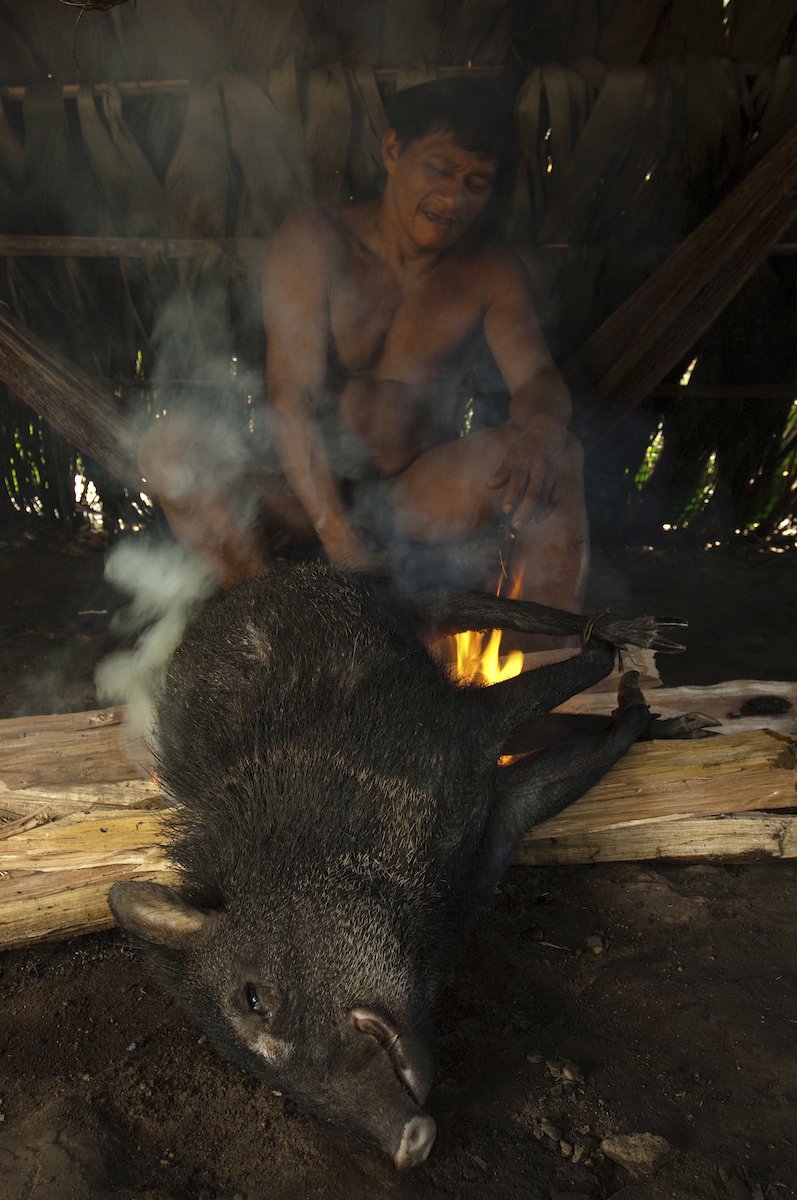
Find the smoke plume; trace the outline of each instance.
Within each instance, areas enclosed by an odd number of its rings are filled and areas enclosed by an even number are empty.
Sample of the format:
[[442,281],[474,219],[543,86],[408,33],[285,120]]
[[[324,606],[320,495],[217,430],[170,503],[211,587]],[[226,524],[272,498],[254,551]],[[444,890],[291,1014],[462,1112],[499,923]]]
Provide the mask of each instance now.
[[144,737],[152,746],[154,739],[156,705],[166,664],[177,645],[192,614],[201,602],[215,590],[216,581],[205,565],[174,543],[155,545],[127,541],[116,546],[107,557],[105,572],[107,581],[130,598],[130,602],[114,619],[114,630],[121,635],[138,634],[134,648],[113,653],[99,663],[94,676],[100,702],[128,705],[128,731],[132,738]]

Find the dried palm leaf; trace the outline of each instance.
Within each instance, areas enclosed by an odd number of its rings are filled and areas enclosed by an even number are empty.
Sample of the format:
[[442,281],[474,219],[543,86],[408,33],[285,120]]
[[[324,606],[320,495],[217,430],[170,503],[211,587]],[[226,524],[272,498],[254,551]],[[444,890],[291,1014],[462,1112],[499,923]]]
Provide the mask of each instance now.
[[294,53],[304,57],[309,55],[312,48],[312,39],[300,0],[269,0],[268,4],[260,0],[230,0],[229,13],[232,69],[244,72],[268,70],[277,66],[286,55]]
[[598,57],[609,62],[638,62],[645,56],[645,52],[665,11],[669,6],[670,0],[615,0],[610,9],[609,17],[601,33],[597,51]]
[[381,149],[381,138],[388,125],[388,120],[372,70],[367,67],[353,67],[346,71],[350,92],[352,120],[352,131],[350,161],[352,188],[356,198],[369,198],[377,193],[383,172]]
[[306,144],[314,175],[316,194],[323,204],[340,204],[349,194],[349,183],[347,166],[351,131],[351,105],[344,71],[339,63],[309,72],[307,78],[306,111]]
[[755,4],[734,3],[730,16],[730,34],[727,52],[732,59],[759,62],[773,61],[783,53],[788,53],[794,47],[787,44],[788,34],[797,14],[797,3],[793,0],[756,0]]
[[41,70],[25,36],[24,27],[20,28],[16,21],[19,5],[13,11],[4,5],[4,10],[0,15],[0,79],[22,83],[35,82],[41,79]]
[[672,0],[647,49],[645,57],[649,58],[687,54],[723,56],[727,54],[723,7],[715,0]]
[[307,203],[312,199],[312,186],[303,137],[298,137],[295,121],[282,113],[273,100],[251,77],[224,75],[219,78],[228,124],[231,146],[243,175],[248,216],[238,220],[237,233],[269,237],[288,210]]
[[345,5],[336,0],[313,0],[312,6],[305,5],[308,10],[312,7],[312,13],[309,17],[316,48],[316,61],[341,61],[351,65],[375,66],[384,65],[381,52],[385,11],[386,5],[369,0],[346,0]]
[[[137,0],[136,6],[125,11],[128,28],[137,25],[147,43],[155,77],[200,79],[209,77],[218,72],[231,70],[233,65],[230,31],[229,26],[218,0],[170,0],[166,5],[160,0]],[[148,78],[146,74],[137,78]]]
[[595,327],[595,298],[599,293],[598,282],[604,274],[604,265],[607,253],[603,246],[575,247],[556,252],[540,246],[515,244],[514,248],[526,266],[531,279],[535,309],[552,353],[558,361],[563,361],[575,353]]
[[765,66],[758,74],[751,92],[759,136],[746,153],[746,161],[753,162],[779,140],[797,121],[797,57],[781,57],[774,68]]
[[507,219],[507,232],[512,241],[522,243],[536,241],[539,221],[545,208],[545,200],[541,185],[542,174],[539,163],[544,133],[542,113],[543,88],[541,71],[533,72],[523,85],[516,101],[516,119],[519,148],[518,158],[509,190],[509,215]]
[[597,5],[593,0],[535,0],[535,4],[521,4],[518,9],[517,31],[512,35],[513,56],[530,67],[539,64],[580,58],[596,54],[604,5]]
[[508,52],[515,19],[516,3],[503,0],[459,0],[455,4],[446,4],[439,31],[438,50],[434,60],[441,64],[456,66],[473,63],[488,64],[500,64],[504,62]]
[[[81,21],[82,14],[63,4],[19,4],[13,6],[15,24],[35,53],[38,66],[37,75],[47,74],[62,81],[81,77],[96,78],[107,77],[106,65],[112,32],[106,19],[100,16]],[[20,78],[14,73],[13,80]]]
[[552,163],[552,186],[549,203],[540,231],[540,240],[558,242],[584,242],[599,239],[594,236],[598,215],[605,212],[604,195],[608,185],[614,186],[621,175],[627,187],[640,174],[636,162],[638,126],[650,103],[649,74],[646,68],[625,66],[611,69],[593,106],[566,169],[559,174]]
[[[761,70],[753,88],[753,101],[756,112],[759,137],[746,147],[741,169],[752,165],[771,148],[797,123],[797,56],[780,58],[774,70],[767,68]],[[784,234],[784,239],[788,241],[797,240],[797,224]]]
[[227,231],[226,210],[230,176],[229,151],[221,97],[216,84],[206,83],[191,86],[182,135],[166,175],[165,190],[170,234],[180,237],[224,237]]
[[737,74],[733,64],[726,59],[705,59],[689,56],[684,59],[684,117],[688,134],[685,144],[685,156],[687,196],[696,218],[700,219],[717,200],[740,154],[742,139],[741,114]]
[[415,0],[391,0],[384,7],[384,24],[382,50],[382,61],[385,66],[392,67],[414,62],[438,62],[440,57],[439,45],[441,32],[445,25],[447,4],[445,0],[425,0],[420,4]]
[[137,141],[132,136],[122,118],[121,104],[117,89],[110,85],[103,93],[100,101],[105,121],[101,120],[92,89],[82,88],[78,92],[77,106],[83,140],[106,203],[114,231],[129,236],[157,235],[166,228],[166,205],[162,187]]
[[[12,129],[2,105],[0,105],[0,166],[14,183],[19,185],[23,182],[24,162],[24,149]],[[4,226],[7,230],[10,226]]]
[[606,68],[594,60],[583,60],[572,65],[549,64],[534,71],[521,90],[516,104],[520,151],[511,204],[511,235],[519,240],[539,240],[539,230],[560,175],[568,166],[576,143],[586,122],[597,94],[606,77]]

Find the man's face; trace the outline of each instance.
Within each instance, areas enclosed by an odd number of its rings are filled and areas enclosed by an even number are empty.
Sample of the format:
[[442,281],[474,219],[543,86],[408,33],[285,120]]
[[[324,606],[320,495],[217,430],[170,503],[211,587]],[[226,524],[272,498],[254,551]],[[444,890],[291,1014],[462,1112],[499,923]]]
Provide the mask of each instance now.
[[419,249],[442,251],[456,243],[485,210],[490,200],[497,172],[496,162],[464,150],[458,145],[451,133],[432,132],[403,147],[390,129],[383,138],[383,160],[389,177],[384,198],[402,229]]

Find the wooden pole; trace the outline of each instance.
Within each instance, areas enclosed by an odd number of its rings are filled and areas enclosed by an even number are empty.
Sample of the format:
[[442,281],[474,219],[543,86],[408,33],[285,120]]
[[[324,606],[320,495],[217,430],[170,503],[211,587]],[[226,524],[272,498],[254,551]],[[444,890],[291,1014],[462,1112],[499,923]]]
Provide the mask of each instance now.
[[[202,257],[212,246],[240,258],[263,255],[268,239],[253,237],[221,238],[195,238],[0,234],[0,258],[18,257],[139,259],[160,255],[169,259],[192,259]],[[583,249],[607,249],[604,243],[526,243],[553,256]],[[797,242],[780,242],[770,248],[769,257],[792,257],[797,255]],[[648,243],[638,243],[624,248],[648,252],[652,249],[672,252],[676,246]]]

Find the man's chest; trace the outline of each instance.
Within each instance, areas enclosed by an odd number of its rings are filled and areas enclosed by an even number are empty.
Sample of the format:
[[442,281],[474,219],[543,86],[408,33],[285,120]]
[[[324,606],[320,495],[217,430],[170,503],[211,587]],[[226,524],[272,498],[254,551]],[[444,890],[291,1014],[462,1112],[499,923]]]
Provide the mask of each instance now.
[[368,264],[355,264],[335,284],[330,296],[330,330],[336,356],[343,370],[352,374],[365,373],[422,385],[443,368],[480,327],[483,316],[480,295],[462,270],[441,270],[416,279],[398,280],[388,271]]

